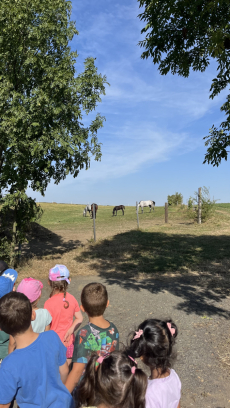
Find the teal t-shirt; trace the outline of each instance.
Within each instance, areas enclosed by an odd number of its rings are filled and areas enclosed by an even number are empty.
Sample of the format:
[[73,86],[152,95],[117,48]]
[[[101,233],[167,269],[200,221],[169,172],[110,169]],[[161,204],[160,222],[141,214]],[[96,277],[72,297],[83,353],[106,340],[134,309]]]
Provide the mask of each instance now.
[[2,331],[0,331],[0,360],[4,359],[8,354],[9,337],[9,335]]
[[115,350],[119,350],[119,334],[117,329],[115,325],[110,322],[110,327],[103,329],[91,323],[89,323],[81,329],[77,333],[74,346],[74,351],[72,361],[75,363],[83,363],[87,364],[93,351],[97,351],[98,355],[103,355],[111,352]]

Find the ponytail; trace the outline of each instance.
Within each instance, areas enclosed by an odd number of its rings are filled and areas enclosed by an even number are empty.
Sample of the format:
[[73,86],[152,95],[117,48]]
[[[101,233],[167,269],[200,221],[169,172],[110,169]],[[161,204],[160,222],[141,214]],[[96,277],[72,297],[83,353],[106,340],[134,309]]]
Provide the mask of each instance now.
[[147,387],[147,375],[140,369],[136,368],[136,362],[128,356],[126,352],[121,352],[115,351],[109,354],[99,357],[95,352],[91,357],[86,367],[85,375],[80,385],[78,393],[78,398],[81,406],[97,406],[101,404],[122,408],[124,407],[141,408],[145,408],[145,395]]
[[178,332],[177,326],[171,319],[162,321],[158,319],[148,319],[139,325],[138,331],[131,333],[131,339],[129,342],[128,353],[135,358],[142,357],[144,363],[151,369],[156,369],[162,374],[166,373],[172,366],[173,361],[177,355],[173,352],[173,348]]
[[84,377],[80,384],[78,391],[78,398],[81,406],[93,406],[95,403],[95,386],[96,378],[95,380],[96,374],[96,362],[99,356],[95,353],[93,353],[87,365],[86,366]]

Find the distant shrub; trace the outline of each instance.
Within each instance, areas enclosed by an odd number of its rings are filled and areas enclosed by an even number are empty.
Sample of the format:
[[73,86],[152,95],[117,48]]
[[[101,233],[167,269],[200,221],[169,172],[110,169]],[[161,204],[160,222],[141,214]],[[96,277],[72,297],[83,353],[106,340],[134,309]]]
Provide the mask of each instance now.
[[181,193],[176,192],[175,194],[170,196],[171,195],[168,195],[167,200],[168,200],[168,204],[169,206],[178,205],[182,205],[183,201],[183,197]]
[[[217,201],[218,200],[211,200],[208,188],[204,186],[201,190],[201,221],[204,222],[211,218],[215,210],[215,205]],[[194,219],[194,220],[198,218],[198,200],[199,202],[198,192],[194,192],[195,196],[194,198],[190,197],[188,201],[188,215],[189,217]]]

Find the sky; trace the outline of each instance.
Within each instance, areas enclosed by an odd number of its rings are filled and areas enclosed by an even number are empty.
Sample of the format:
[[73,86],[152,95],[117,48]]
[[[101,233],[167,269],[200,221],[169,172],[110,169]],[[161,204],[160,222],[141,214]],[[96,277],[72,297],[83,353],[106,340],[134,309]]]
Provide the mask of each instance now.
[[224,202],[230,202],[229,179],[229,163],[224,161],[218,168],[203,163],[206,150],[203,137],[209,135],[209,130],[213,124],[218,126],[225,116],[220,111],[220,106],[225,102],[227,91],[223,92],[213,100],[208,97],[212,79],[216,77],[216,66],[214,61],[204,73],[191,73],[188,79],[173,75],[161,76],[157,68],[150,59],[141,60],[141,49],[137,43],[144,38],[140,31],[144,25],[137,16],[140,12],[139,3],[135,0],[73,0],[72,20],[74,20],[79,33],[71,43],[71,48],[78,51],[76,67],[77,73],[82,71],[85,58],[94,56],[98,72],[106,76],[110,86],[106,86],[106,94],[95,111],[106,117],[105,125],[98,133],[99,140],[102,144],[102,162],[91,161],[90,169],[81,171],[77,179],[69,176],[57,185],[50,183],[44,197],[28,189],[28,194],[39,202],[50,202],[84,204],[95,202],[100,205],[135,205],[136,201],[152,199],[159,205],[164,205],[168,196],[177,192],[182,193],[185,204],[199,187],[205,186],[209,188],[211,198]]

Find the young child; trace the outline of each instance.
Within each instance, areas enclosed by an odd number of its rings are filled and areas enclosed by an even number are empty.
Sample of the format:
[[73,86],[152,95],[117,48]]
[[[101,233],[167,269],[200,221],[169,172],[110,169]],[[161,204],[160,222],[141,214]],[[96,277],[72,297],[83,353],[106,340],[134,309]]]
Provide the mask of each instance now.
[[139,357],[151,370],[151,375],[148,381],[148,385],[146,395],[146,408],[180,408],[181,388],[181,383],[179,378],[175,371],[171,368],[173,357],[173,347],[178,332],[176,324],[170,320],[163,321],[156,319],[148,319],[139,325],[138,329],[133,336],[131,342],[128,352],[132,357],[137,358]]
[[18,406],[22,408],[34,407],[53,408],[66,408],[73,407],[73,401],[72,397],[64,385],[69,371],[66,359],[66,349],[55,332],[50,331],[39,334],[33,332],[31,322],[35,317],[35,311],[33,311],[29,300],[24,294],[16,292],[12,292],[0,298],[0,327],[7,333],[13,336],[16,342],[16,350],[4,359],[1,365],[0,372],[0,408],[8,408],[15,395]]
[[73,364],[73,368],[68,377],[66,384],[65,384],[69,391],[72,392],[78,383],[83,373],[85,366],[90,358],[93,351],[96,351],[98,356],[102,356],[108,353],[119,349],[119,334],[115,325],[105,319],[103,315],[107,306],[109,305],[108,294],[105,286],[99,283],[90,283],[83,288],[81,295],[81,310],[87,313],[90,322],[80,330],[78,332],[75,340],[73,358],[72,360]]
[[113,407],[126,408],[130,407],[135,408],[145,408],[145,396],[147,385],[147,377],[141,369],[138,369],[135,360],[123,352],[116,351],[98,358],[96,353],[92,355],[87,365],[84,377],[79,388],[79,401],[82,406],[90,406],[94,405],[98,408],[108,408]]
[[[16,271],[12,269],[8,269],[3,271],[1,276],[0,277],[0,298],[12,291],[14,288],[15,283],[18,275]],[[4,358],[14,350],[15,346],[13,337],[1,330],[1,327],[0,329],[0,365]]]
[[[49,271],[49,284],[52,290],[49,299],[44,303],[44,308],[48,310],[52,318],[52,320],[50,328],[58,334],[61,340],[67,348],[67,352],[66,356],[69,365],[70,365],[73,354],[75,336],[74,338],[74,332],[77,328],[82,323],[83,319],[77,300],[71,294],[67,293],[68,283],[70,285],[69,272],[65,265],[54,265],[56,266]],[[75,320],[73,321],[74,316]]]
[[43,285],[41,281],[31,278],[26,278],[21,281],[22,282],[18,285],[17,292],[23,293],[26,297],[27,296],[30,301],[32,308],[35,312],[36,317],[34,321],[31,322],[33,331],[36,333],[41,333],[50,329],[50,325],[52,318],[48,310],[37,307],[38,302],[41,297]]

